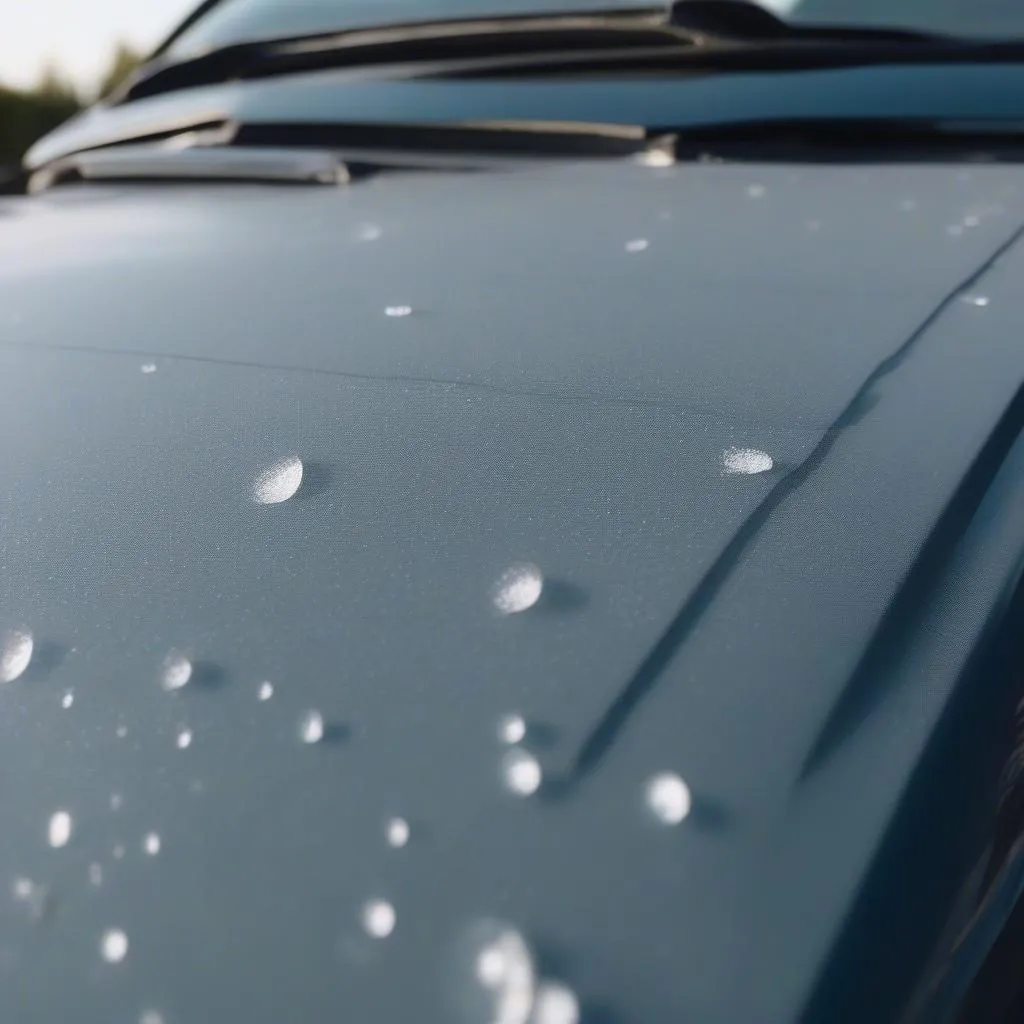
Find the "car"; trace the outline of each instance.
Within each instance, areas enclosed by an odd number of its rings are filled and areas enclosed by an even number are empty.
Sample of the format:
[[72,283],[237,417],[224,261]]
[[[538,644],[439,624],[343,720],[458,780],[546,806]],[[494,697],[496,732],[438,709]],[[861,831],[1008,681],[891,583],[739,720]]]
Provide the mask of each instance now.
[[914,1024],[1024,1021],[1024,790],[1024,340],[1024,9],[1016,3],[814,0],[761,7],[731,0],[473,0],[207,0],[115,94],[35,144],[0,200],[0,869],[0,1019],[9,1024],[327,1024]]

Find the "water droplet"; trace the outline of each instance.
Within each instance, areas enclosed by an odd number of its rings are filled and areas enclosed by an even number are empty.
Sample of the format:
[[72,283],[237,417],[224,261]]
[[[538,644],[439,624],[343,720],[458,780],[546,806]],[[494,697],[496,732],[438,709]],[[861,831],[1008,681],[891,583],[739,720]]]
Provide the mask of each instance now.
[[527,1024],[531,1019],[536,997],[536,980],[533,953],[523,936],[511,926],[498,922],[484,922],[477,927],[472,945],[472,974],[468,988],[467,1006],[469,1019],[485,1024]]
[[527,723],[521,715],[511,714],[503,717],[499,724],[499,738],[504,744],[515,745],[520,743],[525,739],[527,732]]
[[164,1024],[164,1018],[158,1011],[152,1010],[147,1010],[142,1013],[139,1019],[139,1024]]
[[123,804],[123,798],[121,794],[116,793],[111,795],[109,803],[111,811],[116,811],[120,810]]
[[274,691],[274,685],[268,681],[261,683],[258,692],[258,699],[263,702],[268,701],[273,697]]
[[642,152],[637,157],[638,162],[644,166],[654,168],[664,168],[672,166],[676,163],[674,140],[662,138],[655,140]]
[[68,690],[62,695],[61,704],[62,708],[66,710],[71,708],[74,703],[74,693],[72,690]]
[[88,876],[90,884],[94,886],[101,886],[103,879],[103,873],[102,866],[98,863],[91,863],[88,869]]
[[540,598],[543,588],[543,576],[539,568],[530,564],[512,566],[502,574],[495,588],[493,600],[498,611],[504,614],[513,614],[525,611],[535,605]]
[[947,233],[951,236],[956,237],[961,236],[964,232],[963,226],[959,224],[954,224],[947,227]]
[[12,894],[15,899],[23,901],[30,899],[36,887],[34,883],[28,878],[20,877],[14,881],[12,888]]
[[128,730],[127,726],[123,725],[119,725],[116,729],[116,734],[117,738],[122,739],[126,738],[128,734]]
[[668,825],[678,825],[689,815],[692,805],[692,799],[690,789],[681,777],[673,773],[661,773],[649,780],[646,787],[646,799],[649,809],[661,823]]
[[410,827],[408,822],[404,818],[392,818],[387,824],[386,830],[386,834],[388,845],[396,849],[404,848],[408,843],[410,838]]
[[754,199],[763,197],[766,193],[767,189],[763,184],[753,184],[747,187],[746,193],[749,197]]
[[976,215],[969,215],[964,218],[963,224],[967,228],[973,228],[979,226],[980,222],[980,217]]
[[629,253],[638,253],[646,250],[649,246],[649,241],[645,239],[635,239],[628,241],[625,245],[625,250]]
[[511,792],[519,796],[529,796],[535,794],[542,784],[543,778],[543,771],[538,761],[528,752],[520,748],[515,748],[506,755],[503,762],[503,772],[506,785]]
[[12,896],[15,901],[23,905],[27,910],[29,918],[34,921],[38,921],[45,917],[49,895],[49,890],[26,877],[20,877],[15,879],[12,885]]
[[530,1024],[578,1024],[580,1011],[577,997],[572,990],[563,984],[555,982],[545,982],[538,988]]
[[122,844],[117,844],[113,847],[112,854],[115,860],[122,860],[126,853],[126,847]]
[[379,240],[383,234],[383,229],[378,225],[374,223],[366,223],[359,226],[356,233],[359,241],[364,242],[371,242]]
[[103,934],[100,944],[101,957],[107,962],[113,964],[123,962],[128,952],[129,944],[127,935],[121,929],[111,929]]
[[989,297],[981,295],[969,295],[964,297],[964,301],[971,306],[982,308],[988,306],[990,302]]
[[767,453],[760,450],[748,448],[728,448],[723,455],[723,463],[725,472],[731,474],[754,475],[771,471],[774,467],[774,459]]
[[34,648],[34,640],[30,631],[23,629],[14,629],[0,636],[0,683],[6,684],[17,680],[27,669],[31,660]]
[[152,362],[148,362],[141,365],[141,372],[145,375],[151,375],[157,373],[157,367],[155,363]]
[[385,311],[386,316],[396,318],[409,317],[413,312],[412,307],[407,305],[386,306]]
[[192,677],[193,667],[191,660],[184,654],[176,650],[171,650],[164,660],[161,678],[161,686],[168,691],[179,690],[187,685]]
[[319,711],[310,710],[300,719],[299,732],[300,738],[304,744],[317,744],[323,739],[325,728],[323,716]]
[[178,734],[176,738],[176,744],[178,748],[183,750],[189,748],[193,740],[193,732],[189,729],[183,729]]
[[302,483],[304,468],[302,460],[295,456],[279,460],[258,475],[253,488],[253,499],[260,504],[277,504],[290,499],[297,493]]
[[162,845],[160,836],[156,832],[151,832],[144,837],[143,844],[143,849],[145,853],[151,856],[156,856],[160,851]]
[[50,846],[54,848],[61,848],[67,845],[71,837],[73,829],[73,819],[67,811],[58,811],[51,816],[48,826],[48,841]]
[[392,904],[384,900],[371,900],[364,906],[361,917],[364,930],[373,938],[385,938],[391,935],[396,925],[397,919],[396,912]]

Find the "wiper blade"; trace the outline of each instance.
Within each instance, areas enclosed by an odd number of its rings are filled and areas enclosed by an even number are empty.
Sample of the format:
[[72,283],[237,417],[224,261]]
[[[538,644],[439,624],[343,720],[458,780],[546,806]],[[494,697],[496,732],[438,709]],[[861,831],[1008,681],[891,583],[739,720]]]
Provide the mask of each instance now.
[[[644,73],[759,72],[835,69],[890,64],[1024,63],[1024,40],[977,40],[907,29],[852,25],[828,26],[790,24],[751,0],[677,0],[670,9],[669,24],[689,35],[689,45],[645,45],[642,41],[626,47],[590,48],[555,52],[533,51],[416,65],[405,72],[405,77],[475,78],[586,76]],[[402,77],[402,69],[393,68],[390,73]]]
[[831,26],[795,25],[784,20],[752,0],[676,0],[671,7],[669,23],[684,29],[734,43],[808,42],[822,43],[879,42],[928,44],[938,42],[951,42],[950,37],[909,29],[851,25]]
[[785,118],[680,127],[660,126],[661,136],[653,135],[642,162],[664,167],[679,162],[723,162],[764,161],[831,163],[854,163],[948,161],[977,163],[1020,162],[1024,159],[1024,120],[966,121],[943,119],[869,118],[853,117]]
[[709,53],[754,53],[766,48],[801,46],[808,53],[823,46],[882,45],[917,47],[954,43],[949,38],[912,31],[865,27],[793,26],[749,0],[679,0],[673,6],[588,13],[458,19],[351,30],[298,38],[258,40],[226,46],[180,61],[159,58],[143,67],[111,101],[124,102],[175,90],[227,81],[332,68],[383,68],[388,76],[409,77],[422,68],[426,75],[449,72],[456,74],[532,63],[552,67],[612,56],[622,65],[632,56],[638,64],[649,57],[677,58],[683,55],[707,62]]
[[170,91],[238,79],[262,77],[322,69],[486,59],[521,54],[618,50],[644,47],[678,48],[702,44],[701,34],[668,23],[664,7],[623,13],[597,13],[590,15],[511,16],[408,24],[376,29],[362,29],[298,38],[264,40],[225,46],[182,61],[157,60],[141,68],[111,100],[125,102]]
[[578,79],[599,77],[726,73],[758,73],[825,70],[887,65],[1022,64],[1024,60],[1024,41],[911,43],[848,41],[827,43],[785,40],[769,44],[695,47],[684,50],[660,48],[522,55],[420,65],[411,69],[391,68],[391,77],[458,79],[552,78],[565,77]]

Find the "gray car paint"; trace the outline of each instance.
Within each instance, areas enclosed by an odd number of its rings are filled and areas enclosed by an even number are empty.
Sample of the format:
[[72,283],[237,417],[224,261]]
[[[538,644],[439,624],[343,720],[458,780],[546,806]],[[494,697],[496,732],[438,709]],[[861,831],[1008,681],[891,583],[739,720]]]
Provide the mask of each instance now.
[[[0,205],[0,507],[3,521],[0,626],[29,625],[41,647],[28,676],[0,690],[0,792],[5,810],[0,877],[28,876],[51,891],[50,915],[34,923],[15,902],[0,903],[0,1017],[13,1021],[127,1021],[154,1005],[172,1022],[457,1020],[461,940],[481,917],[509,919],[536,943],[543,968],[579,992],[587,1021],[792,1022],[805,1010],[916,764],[986,627],[1019,573],[1024,535],[1019,452],[996,479],[907,629],[908,653],[863,677],[863,666],[935,526],[1024,380],[1020,288],[1024,177],[1015,167],[696,165],[661,170],[608,161],[485,174],[394,174],[348,187],[74,187]],[[523,801],[503,791],[496,722],[509,710],[526,714],[550,787]],[[655,825],[642,804],[646,778],[677,770],[694,789],[695,813],[676,830]],[[490,590],[507,565],[537,563],[549,582],[541,604],[520,616],[496,616]],[[250,501],[254,476],[286,453],[305,459],[308,474],[296,499],[271,508]],[[190,649],[200,666],[196,684],[170,696],[156,682],[169,648]],[[359,908],[375,895],[394,900],[399,925],[385,942],[360,937]],[[777,468],[759,477],[723,474],[722,453],[732,445],[768,451]],[[68,849],[46,849],[46,819],[63,806],[79,823]],[[312,706],[328,717],[330,743],[304,748],[296,722]],[[124,964],[102,964],[98,936],[117,925],[131,937]],[[382,822],[400,812],[414,823],[408,849],[386,849]],[[637,690],[645,659],[662,643],[664,668]],[[139,852],[148,829],[164,838],[158,858]],[[196,735],[186,752],[173,743],[183,724]],[[278,687],[270,703],[255,699],[262,679]],[[103,885],[89,886],[89,863],[103,864]]]

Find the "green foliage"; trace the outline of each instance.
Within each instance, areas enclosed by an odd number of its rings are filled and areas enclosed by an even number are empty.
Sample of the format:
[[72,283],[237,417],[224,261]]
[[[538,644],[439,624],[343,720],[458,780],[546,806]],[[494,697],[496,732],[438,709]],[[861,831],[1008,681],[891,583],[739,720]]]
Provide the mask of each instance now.
[[[26,150],[39,138],[51,131],[80,110],[83,104],[71,82],[56,68],[51,65],[44,70],[37,85],[32,90],[16,90],[0,86],[0,169],[17,166]],[[101,80],[98,95],[102,97],[110,94],[141,62],[142,56],[125,43],[119,43],[114,51],[108,68]]]
[[39,80],[32,93],[48,103],[78,106],[79,101],[76,91],[72,83],[65,77],[55,65],[48,63],[44,68]]
[[57,127],[80,109],[80,103],[72,88],[55,74],[51,77],[46,76],[37,88],[29,92],[0,88],[0,166],[17,165],[23,154],[38,138]]
[[103,97],[109,95],[136,69],[143,60],[143,56],[125,43],[121,42],[117,45],[108,69],[101,81],[98,96]]

